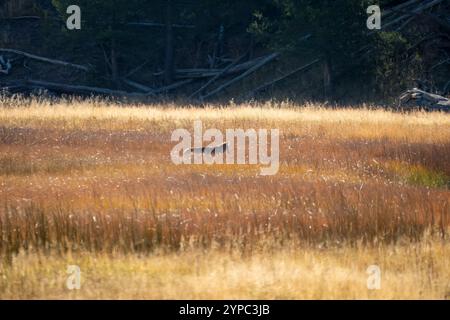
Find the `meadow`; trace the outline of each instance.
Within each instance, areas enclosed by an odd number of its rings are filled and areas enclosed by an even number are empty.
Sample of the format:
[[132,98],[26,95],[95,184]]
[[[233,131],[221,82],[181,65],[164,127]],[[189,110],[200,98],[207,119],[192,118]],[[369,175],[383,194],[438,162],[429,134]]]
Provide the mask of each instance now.
[[[198,107],[168,103],[147,105],[91,100],[47,100],[16,98],[0,98],[0,299],[45,298],[68,299],[128,299],[234,299],[329,299],[333,298],[386,299],[413,298],[450,299],[450,114],[441,112],[394,112],[367,106],[355,108],[329,108],[315,104],[296,105],[288,102],[240,105],[233,104]],[[174,165],[170,158],[172,131],[178,128],[191,130],[195,119],[201,119],[205,128],[280,129],[280,168],[275,176],[260,176],[258,165]],[[67,265],[78,265],[83,273],[80,290],[68,290],[65,285]],[[367,289],[367,267],[378,264],[382,273],[381,289]]]

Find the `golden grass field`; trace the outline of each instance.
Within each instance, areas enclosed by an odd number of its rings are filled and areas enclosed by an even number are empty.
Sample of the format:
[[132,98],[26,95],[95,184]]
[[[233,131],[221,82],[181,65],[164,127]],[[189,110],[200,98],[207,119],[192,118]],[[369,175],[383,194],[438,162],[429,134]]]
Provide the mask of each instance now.
[[[297,106],[290,103],[194,107],[171,105],[134,105],[92,100],[52,101],[16,98],[0,98],[0,299],[44,298],[67,299],[236,299],[385,299],[450,299],[450,114],[417,112],[399,113],[365,107],[350,109],[326,109],[318,105]],[[195,119],[202,119],[205,128],[280,128],[280,170],[275,176],[260,176],[258,165],[174,165],[170,158],[172,131],[177,128],[192,130]],[[79,265],[82,273],[81,290],[67,290],[67,265]],[[369,290],[366,284],[369,265],[378,265],[382,273],[380,290]]]

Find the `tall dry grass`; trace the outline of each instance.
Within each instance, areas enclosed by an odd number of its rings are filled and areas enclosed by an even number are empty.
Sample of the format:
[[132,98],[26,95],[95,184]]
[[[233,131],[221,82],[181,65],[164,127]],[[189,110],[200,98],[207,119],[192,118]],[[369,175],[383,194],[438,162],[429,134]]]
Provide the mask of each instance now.
[[[53,259],[71,254],[159,254],[171,256],[192,250],[238,252],[246,257],[261,255],[268,259],[272,253],[287,247],[315,251],[318,258],[326,248],[350,248],[405,247],[422,243],[425,233],[438,242],[448,243],[450,184],[450,118],[449,114],[416,112],[405,114],[367,108],[330,110],[313,104],[301,107],[286,103],[279,105],[207,106],[201,109],[189,106],[161,105],[122,105],[101,101],[52,101],[15,99],[2,99],[0,111],[0,254],[5,268],[22,268],[27,256],[48,255]],[[203,120],[205,128],[280,128],[280,172],[273,176],[258,176],[258,166],[214,165],[173,165],[170,159],[172,129],[183,127],[191,130],[195,119]]]
[[[425,235],[421,242],[407,246],[392,245],[368,248],[364,246],[344,246],[340,248],[313,248],[285,245],[272,251],[262,250],[244,257],[238,249],[227,253],[218,249],[202,250],[192,250],[174,253],[144,255],[128,254],[83,254],[47,255],[22,253],[14,257],[13,266],[0,271],[0,299],[211,299],[450,299],[450,245]],[[81,290],[67,290],[65,285],[67,278],[67,265],[79,265],[81,272]],[[374,264],[381,268],[381,288],[377,290],[367,290],[367,267]]]

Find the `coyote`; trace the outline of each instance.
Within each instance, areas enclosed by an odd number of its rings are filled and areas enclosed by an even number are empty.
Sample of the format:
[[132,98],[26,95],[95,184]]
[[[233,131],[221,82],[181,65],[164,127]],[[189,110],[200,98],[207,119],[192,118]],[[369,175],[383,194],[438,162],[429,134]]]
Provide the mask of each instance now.
[[[258,163],[269,167],[260,167],[261,175],[272,175],[277,173],[279,168],[279,129],[270,129],[270,143],[268,140],[269,133],[267,129],[226,129],[225,134],[221,131],[214,128],[209,128],[203,135],[203,126],[201,120],[194,120],[194,131],[193,135],[186,129],[180,128],[173,131],[171,137],[171,142],[179,141],[172,149],[170,153],[171,160],[175,164],[236,164],[240,165],[249,164],[254,165]],[[209,141],[213,141],[212,143],[208,144]],[[271,150],[269,154],[269,146]],[[201,146],[206,143],[206,146]]]
[[188,151],[195,153],[203,153],[207,152],[214,156],[217,153],[222,153],[226,151],[228,147],[228,145],[226,142],[218,146],[211,146],[195,148],[186,149],[184,152],[184,153]]

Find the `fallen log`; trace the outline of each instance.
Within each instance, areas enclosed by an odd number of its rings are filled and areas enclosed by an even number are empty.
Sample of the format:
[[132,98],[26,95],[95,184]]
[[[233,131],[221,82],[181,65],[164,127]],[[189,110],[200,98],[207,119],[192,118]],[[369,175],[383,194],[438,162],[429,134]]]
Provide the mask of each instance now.
[[414,16],[407,19],[407,20],[398,27],[396,28],[395,29],[396,32],[399,32],[405,28],[409,23],[415,20],[415,17]]
[[126,84],[134,88],[143,91],[141,92],[150,93],[148,94],[153,93],[154,89],[153,89],[149,87],[131,80],[124,78],[122,78],[122,81]]
[[167,92],[171,90],[173,90],[187,84],[191,83],[194,80],[192,79],[189,79],[174,83],[170,85],[158,88],[152,91],[152,93],[156,94],[157,93],[162,93]]
[[430,93],[416,88],[403,92],[399,98],[399,108],[403,109],[406,108],[422,108],[434,110],[443,110],[450,111],[450,100],[442,96],[435,94]]
[[141,69],[151,61],[149,60],[144,61],[142,64],[141,64],[130,71],[124,76],[127,77],[128,77],[132,75]]
[[[132,26],[151,27],[166,27],[166,24],[164,23],[152,22],[130,22],[126,24]],[[172,24],[172,27],[175,28],[182,28],[193,29],[196,27],[193,25],[186,25],[176,24]]]
[[88,94],[97,94],[113,96],[120,97],[129,97],[144,98],[149,96],[151,94],[147,94],[132,92],[128,92],[119,90],[115,90],[104,88],[94,87],[79,85],[72,85],[56,83],[39,80],[27,80],[27,83],[33,86],[40,87],[50,90],[60,92],[74,94],[81,94],[85,95]]
[[57,83],[40,80],[27,80],[26,83],[31,86],[38,87],[58,92],[73,94],[80,94],[84,95],[93,94],[107,95],[111,96],[120,97],[147,98],[150,96],[155,96],[159,93],[163,93],[180,87],[193,81],[191,78],[187,80],[181,81],[167,86],[149,90],[144,93],[136,92],[129,92],[121,90],[116,90],[105,88],[95,87],[80,85],[74,85]]
[[258,63],[240,75],[236,77],[215,89],[204,96],[201,97],[202,100],[206,99],[216,94],[235,83],[251,74],[274,59],[279,56],[279,53],[274,53],[267,56]]
[[245,54],[241,56],[230,64],[220,72],[216,75],[200,88],[190,95],[189,98],[193,98],[194,97],[198,94],[202,92],[204,90],[215,81],[219,78],[224,75],[230,70],[237,65],[240,61],[246,57],[248,53],[245,53]]
[[[444,1],[442,0],[436,0],[429,2],[417,7],[413,10],[412,9],[411,13],[420,13],[427,9],[431,8]],[[384,29],[388,28],[388,27],[397,23],[405,19],[410,17],[410,14],[404,14],[400,16],[391,21],[382,24],[381,28]]]
[[28,58],[43,62],[69,67],[74,68],[85,71],[89,71],[89,68],[86,66],[71,63],[59,60],[52,59],[32,54],[18,50],[13,49],[1,48],[0,47],[0,52],[12,53],[15,54],[27,57]]
[[18,16],[16,17],[12,17],[0,18],[0,20],[38,20],[42,19],[38,16]]
[[382,16],[383,20],[384,20],[390,16],[397,13],[400,10],[404,9],[409,6],[413,4],[416,4],[422,0],[410,0],[393,7],[382,12]]
[[321,59],[315,59],[309,63],[298,68],[297,68],[290,72],[271,81],[265,83],[253,90],[247,95],[247,99],[255,95],[256,93],[265,89],[297,73],[308,70],[311,67],[317,63],[321,61]]
[[[223,69],[216,69],[200,68],[195,69],[179,69],[175,70],[175,77],[179,79],[201,78],[214,77],[223,72]],[[243,63],[232,66],[225,74],[232,74],[241,72],[246,70],[250,68],[258,63],[262,60],[268,56],[263,56],[265,57],[260,57]],[[154,73],[155,77],[163,74],[163,72]]]
[[432,22],[436,24],[442,28],[448,33],[450,33],[450,22],[448,22],[444,19],[432,14],[424,12],[415,12],[411,11],[413,12],[405,12],[405,14],[408,14],[412,16],[411,19],[417,16],[420,17],[427,19]]

